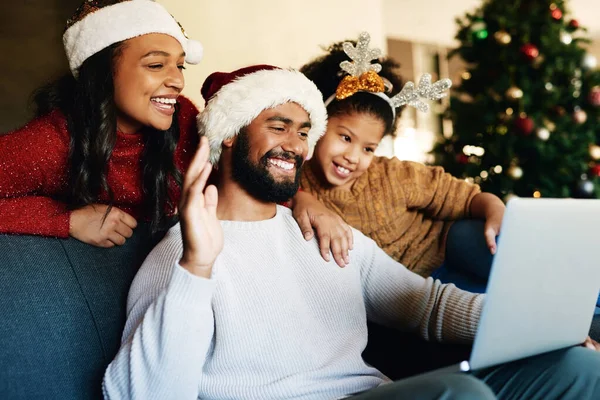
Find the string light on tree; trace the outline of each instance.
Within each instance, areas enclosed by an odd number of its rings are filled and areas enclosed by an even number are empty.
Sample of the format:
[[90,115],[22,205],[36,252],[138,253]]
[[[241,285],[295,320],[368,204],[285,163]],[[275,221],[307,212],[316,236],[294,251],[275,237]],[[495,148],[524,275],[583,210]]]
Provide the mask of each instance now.
[[577,108],[573,113],[573,120],[578,124],[582,124],[586,122],[587,120],[587,114],[584,110]]
[[568,45],[572,43],[572,37],[568,32],[562,31],[561,30],[560,36],[560,40],[563,44]]
[[536,198],[540,198],[541,196],[541,192],[539,190],[535,190],[533,193],[533,197]]
[[481,19],[480,19],[476,21],[471,25],[471,30],[473,35],[475,39],[482,40],[486,39],[488,36],[488,32],[486,23]]
[[597,144],[592,144],[591,146],[590,144],[589,151],[590,157],[594,160],[600,160],[600,146],[596,145]]
[[547,128],[543,127],[536,129],[536,135],[540,140],[545,141],[549,139],[550,137],[550,132]]
[[494,34],[494,38],[497,43],[503,46],[510,44],[512,40],[511,36],[507,31],[503,30],[499,30]]
[[584,69],[588,70],[592,70],[596,69],[598,64],[597,59],[594,55],[587,53],[583,56],[581,63],[581,65]]
[[512,101],[516,101],[522,98],[524,93],[523,92],[519,87],[515,86],[511,86],[505,93],[505,95],[508,99]]
[[512,165],[507,171],[507,173],[512,179],[517,180],[521,179],[523,175],[523,171],[522,168],[516,165]]

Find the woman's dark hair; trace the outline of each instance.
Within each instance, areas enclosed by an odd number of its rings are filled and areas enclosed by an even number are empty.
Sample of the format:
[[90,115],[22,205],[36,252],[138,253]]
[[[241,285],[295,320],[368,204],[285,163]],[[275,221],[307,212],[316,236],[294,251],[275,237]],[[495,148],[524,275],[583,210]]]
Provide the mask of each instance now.
[[[107,169],[117,138],[117,110],[114,99],[114,89],[113,76],[115,60],[120,56],[122,42],[110,46],[88,58],[78,70],[77,80],[69,74],[46,86],[39,89],[34,95],[37,117],[58,108],[66,117],[70,136],[69,172],[67,196],[64,200],[71,209],[76,209],[99,201],[100,194],[104,191],[108,196],[112,205],[113,193],[107,182]],[[174,205],[169,195],[170,180],[181,187],[182,176],[174,164],[174,152],[179,138],[178,113],[176,108],[171,127],[165,131],[158,131],[150,127],[144,127],[144,152],[142,157],[144,204],[145,214],[150,220],[153,232],[164,227],[167,209],[173,209]]]
[[[300,71],[314,82],[323,95],[324,101],[336,92],[337,86],[347,74],[339,66],[342,61],[351,61],[343,49],[343,42],[339,42],[330,46],[327,50],[327,54],[317,58],[302,67]],[[353,95],[341,100],[334,99],[327,107],[329,117],[359,113],[366,113],[380,119],[385,125],[384,134],[394,134],[396,127],[396,122],[398,118],[394,118],[391,107],[384,99],[369,93],[358,92]],[[399,67],[398,63],[388,57],[374,61],[382,65],[382,69],[378,74],[389,81],[392,85],[392,89],[385,93],[391,97],[400,91],[402,86],[401,77],[395,72]],[[399,116],[401,110],[397,109],[395,114]],[[350,41],[355,45],[355,41]]]

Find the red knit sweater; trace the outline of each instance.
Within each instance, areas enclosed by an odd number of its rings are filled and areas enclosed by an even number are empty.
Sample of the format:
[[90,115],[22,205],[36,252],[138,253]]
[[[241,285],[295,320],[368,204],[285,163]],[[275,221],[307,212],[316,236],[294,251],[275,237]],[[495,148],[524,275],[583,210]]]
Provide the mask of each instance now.
[[[44,235],[65,238],[69,236],[69,224],[70,214],[65,204],[58,199],[65,197],[68,177],[69,134],[65,117],[57,110],[45,116],[35,119],[22,128],[0,136],[0,233]],[[141,159],[144,145],[142,134],[124,134],[117,131],[117,140],[108,167],[107,181],[114,194],[113,205],[132,215],[136,219],[144,219],[143,210],[142,174]],[[175,155],[175,162],[181,173],[185,172],[195,152],[198,142],[196,123],[197,109],[189,99],[181,96],[177,99],[180,105],[179,122],[181,132]],[[179,200],[180,190],[172,185],[170,194],[175,201]],[[110,200],[104,192],[100,197],[100,203],[106,203]]]

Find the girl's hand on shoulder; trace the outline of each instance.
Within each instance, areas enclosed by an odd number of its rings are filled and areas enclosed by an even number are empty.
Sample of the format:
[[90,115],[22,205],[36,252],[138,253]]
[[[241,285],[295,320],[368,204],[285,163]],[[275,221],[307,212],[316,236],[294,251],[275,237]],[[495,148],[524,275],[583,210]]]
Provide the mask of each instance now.
[[69,233],[71,237],[94,246],[106,248],[123,245],[133,234],[133,229],[137,227],[137,222],[132,216],[121,210],[115,207],[110,208],[110,213],[106,214],[109,206],[104,204],[91,204],[71,212]]
[[349,252],[353,247],[353,235],[350,226],[338,215],[331,211],[313,196],[306,192],[298,192],[292,201],[293,215],[301,229],[305,239],[310,240],[316,231],[319,244],[321,255],[326,261],[330,262],[330,251],[339,267],[345,267],[350,261],[349,256]]

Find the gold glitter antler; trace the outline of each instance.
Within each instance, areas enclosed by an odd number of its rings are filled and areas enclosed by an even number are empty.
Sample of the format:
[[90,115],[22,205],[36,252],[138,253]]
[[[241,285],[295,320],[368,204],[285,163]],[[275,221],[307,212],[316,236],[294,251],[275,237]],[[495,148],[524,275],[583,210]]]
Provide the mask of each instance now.
[[420,80],[416,90],[413,82],[407,82],[404,86],[400,93],[391,98],[389,102],[395,108],[404,105],[409,105],[423,112],[429,112],[429,105],[420,100],[422,99],[437,100],[446,96],[448,91],[452,84],[451,79],[442,79],[432,84],[432,78],[430,74],[424,74]]
[[349,73],[351,76],[358,77],[369,71],[373,71],[377,73],[381,71],[381,65],[376,63],[372,65],[371,60],[378,59],[381,55],[381,49],[369,49],[370,35],[366,32],[362,32],[359,36],[356,47],[349,42],[343,43],[343,48],[345,52],[353,61],[343,61],[340,65],[341,69]]

